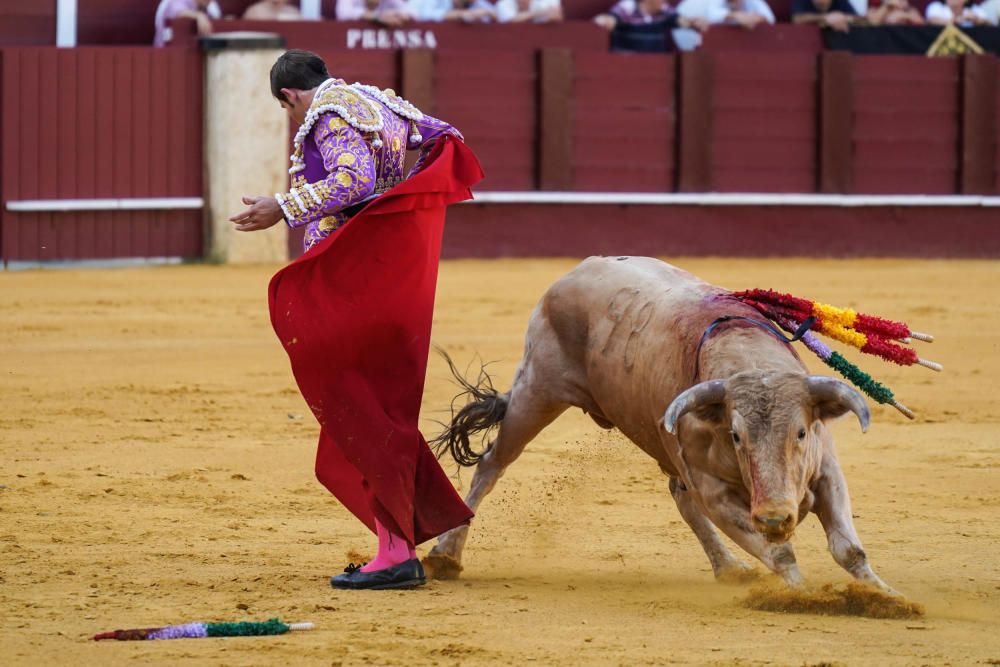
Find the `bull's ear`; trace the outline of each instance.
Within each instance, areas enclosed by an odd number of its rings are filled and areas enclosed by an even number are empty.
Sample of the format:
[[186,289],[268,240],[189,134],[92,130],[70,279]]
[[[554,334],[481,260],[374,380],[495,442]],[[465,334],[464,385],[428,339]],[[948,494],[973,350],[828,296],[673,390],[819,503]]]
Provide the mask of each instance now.
[[870,411],[866,401],[857,390],[843,382],[826,376],[808,376],[807,384],[817,418],[825,421],[839,417],[850,411],[855,413],[859,421],[862,432],[866,432],[870,423]]
[[668,432],[676,435],[678,422],[681,416],[689,412],[694,412],[703,419],[721,418],[722,412],[721,408],[724,403],[726,394],[726,380],[711,380],[694,386],[686,390],[676,397],[665,412],[663,424]]

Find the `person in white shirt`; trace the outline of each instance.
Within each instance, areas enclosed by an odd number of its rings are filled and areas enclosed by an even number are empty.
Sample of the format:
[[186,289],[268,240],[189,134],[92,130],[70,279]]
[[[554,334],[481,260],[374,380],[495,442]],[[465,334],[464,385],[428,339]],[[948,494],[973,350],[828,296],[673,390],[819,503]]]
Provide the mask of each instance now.
[[481,22],[485,23],[496,20],[496,8],[487,0],[414,0],[413,4],[415,20],[433,22],[452,21],[470,23]]
[[870,8],[867,13],[867,18],[870,24],[874,26],[886,25],[890,26],[909,25],[924,25],[924,20],[919,10],[909,4],[909,0],[879,0],[876,5]]
[[[700,18],[713,25],[722,24],[737,25],[750,30],[764,23],[775,24],[775,15],[765,0],[683,0],[678,6],[677,10],[680,15],[689,18]],[[681,50],[692,50],[701,45],[702,35],[695,30],[679,28],[672,33],[675,45]]]
[[302,15],[298,7],[289,4],[289,0],[261,0],[247,8],[243,15],[243,19],[248,20],[302,20]]
[[161,0],[157,8],[154,19],[155,27],[154,46],[161,47],[172,41],[173,36],[172,21],[179,18],[190,18],[196,20],[198,35],[204,36],[212,33],[212,20],[220,19],[222,15],[221,9],[215,0]]
[[986,17],[990,25],[996,25],[1000,24],[1000,0],[985,0],[976,6]]
[[413,14],[415,10],[407,0],[337,0],[335,7],[335,15],[337,20],[344,21],[371,21],[383,25],[394,27],[402,26],[415,18]]
[[928,24],[935,25],[945,25],[954,24],[964,27],[983,25],[990,25],[990,20],[987,15],[980,7],[972,6],[964,0],[948,0],[944,2],[936,0],[926,7],[925,16]]
[[548,22],[558,22],[563,20],[563,11],[559,0],[497,0],[496,5],[497,21],[506,23],[529,22],[543,23]]

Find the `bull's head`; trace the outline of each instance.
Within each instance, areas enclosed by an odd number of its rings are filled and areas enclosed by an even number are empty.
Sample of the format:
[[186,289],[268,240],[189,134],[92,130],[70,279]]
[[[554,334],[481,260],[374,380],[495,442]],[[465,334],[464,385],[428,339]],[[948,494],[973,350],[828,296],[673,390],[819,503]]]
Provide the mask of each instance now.
[[767,373],[749,370],[727,379],[703,382],[681,393],[670,405],[665,414],[664,427],[677,436],[683,445],[700,441],[707,445],[718,444],[724,456],[736,461],[750,500],[750,515],[754,528],[771,541],[781,542],[790,538],[799,520],[799,510],[806,496],[811,479],[818,469],[822,458],[823,423],[851,411],[857,415],[862,431],[866,431],[871,418],[867,403],[855,389],[833,378],[790,373]]

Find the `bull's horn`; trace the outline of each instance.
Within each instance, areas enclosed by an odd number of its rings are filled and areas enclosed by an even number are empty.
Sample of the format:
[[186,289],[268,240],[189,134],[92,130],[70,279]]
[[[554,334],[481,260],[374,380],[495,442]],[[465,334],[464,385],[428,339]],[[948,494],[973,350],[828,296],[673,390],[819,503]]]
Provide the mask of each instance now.
[[701,406],[720,403],[724,400],[726,393],[726,380],[712,380],[697,384],[678,395],[669,406],[664,415],[664,426],[669,433],[676,434],[677,423],[681,416],[688,412]]
[[807,386],[811,395],[816,401],[835,403],[854,412],[859,421],[862,432],[866,432],[869,426],[871,415],[867,403],[860,393],[845,383],[831,377],[814,375],[807,378]]

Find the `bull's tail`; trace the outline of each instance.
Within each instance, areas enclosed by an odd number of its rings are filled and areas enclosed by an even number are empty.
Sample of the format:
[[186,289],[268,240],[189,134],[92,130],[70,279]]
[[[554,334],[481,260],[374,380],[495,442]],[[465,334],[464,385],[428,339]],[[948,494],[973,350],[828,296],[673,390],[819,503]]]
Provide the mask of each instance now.
[[[479,451],[474,451],[471,442],[472,437],[481,434],[480,444],[484,445],[493,431],[497,428],[505,416],[509,402],[510,393],[502,394],[495,389],[491,379],[484,366],[480,367],[478,378],[473,382],[467,379],[456,367],[449,355],[439,348],[438,352],[444,357],[452,373],[462,390],[451,402],[451,424],[446,424],[443,432],[429,442],[439,458],[448,452],[458,465],[468,467],[477,465],[489,447],[485,446]],[[456,405],[464,401],[464,405],[456,411]]]

